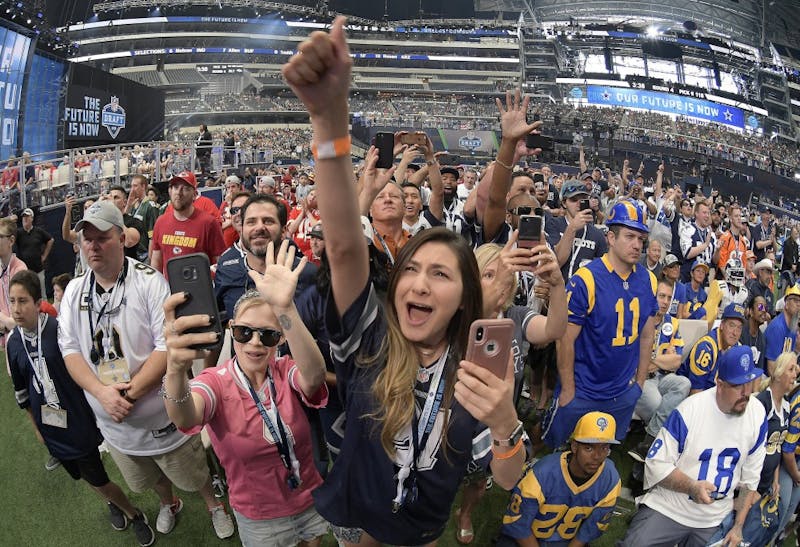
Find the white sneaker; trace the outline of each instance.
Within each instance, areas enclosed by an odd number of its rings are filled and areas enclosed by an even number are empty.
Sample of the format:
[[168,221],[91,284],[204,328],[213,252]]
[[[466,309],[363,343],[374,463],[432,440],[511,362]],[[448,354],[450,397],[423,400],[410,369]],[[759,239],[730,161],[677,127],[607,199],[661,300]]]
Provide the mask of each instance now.
[[174,528],[176,521],[176,516],[182,509],[183,503],[180,498],[176,498],[176,500],[173,504],[167,505],[161,505],[160,508],[156,523],[156,527],[157,531],[163,534],[168,534]]
[[226,510],[224,505],[220,504],[209,511],[211,515],[212,523],[216,534],[218,538],[223,539],[230,537],[234,534],[235,529],[232,519]]

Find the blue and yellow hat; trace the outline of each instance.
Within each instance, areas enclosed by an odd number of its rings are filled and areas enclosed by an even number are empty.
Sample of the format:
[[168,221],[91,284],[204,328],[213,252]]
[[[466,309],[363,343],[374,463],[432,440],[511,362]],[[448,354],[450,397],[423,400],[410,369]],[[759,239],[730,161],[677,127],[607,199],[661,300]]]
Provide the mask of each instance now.
[[649,229],[646,224],[644,211],[632,200],[628,199],[622,199],[613,206],[606,222],[607,226],[619,225],[649,234]]
[[597,411],[593,411],[582,416],[577,423],[573,435],[573,440],[581,443],[594,444],[621,444],[615,439],[616,429],[616,423],[614,417],[609,414]]

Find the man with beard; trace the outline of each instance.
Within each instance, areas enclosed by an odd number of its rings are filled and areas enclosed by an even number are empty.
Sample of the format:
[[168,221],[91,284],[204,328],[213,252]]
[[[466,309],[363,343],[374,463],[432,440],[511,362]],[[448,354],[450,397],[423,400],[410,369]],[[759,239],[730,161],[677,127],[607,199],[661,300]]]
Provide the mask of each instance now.
[[[250,197],[241,208],[242,228],[240,242],[245,252],[244,256],[232,257],[219,263],[215,278],[215,292],[220,311],[225,310],[228,318],[233,317],[234,304],[248,289],[256,288],[247,272],[252,269],[262,274],[266,268],[266,255],[268,243],[272,240],[276,253],[284,237],[287,215],[286,209],[274,196],[257,194]],[[307,287],[313,284],[317,268],[309,262],[300,274],[295,294],[299,295]],[[301,261],[302,253],[297,251],[293,268]]]
[[[765,443],[767,431],[764,406],[751,396],[754,381],[762,376],[762,370],[756,367],[749,347],[738,346],[723,353],[719,361],[719,373],[714,387],[683,401],[669,417],[651,446],[645,461],[645,488],[650,490],[645,494],[621,544],[626,547],[637,547],[643,545],[706,545],[724,519],[735,509],[736,515],[733,527],[726,535],[721,545],[740,545],[746,516],[755,499],[766,451]],[[734,492],[738,487],[739,494],[734,502]]]
[[170,203],[172,208],[159,217],[154,226],[152,243],[151,266],[167,277],[166,263],[174,257],[197,252],[206,253],[212,265],[216,263],[217,259],[225,250],[224,240],[220,223],[194,205],[197,183],[194,174],[190,172],[182,172],[172,178],[169,184]]
[[765,347],[766,370],[769,371],[774,362],[781,353],[791,351],[796,351],[796,345],[800,307],[800,288],[796,285],[788,288],[784,296],[784,310],[770,322],[764,333],[766,342]]
[[769,316],[765,299],[761,296],[750,297],[747,303],[745,313],[746,322],[739,342],[743,345],[751,347],[754,359],[759,367],[765,369],[765,357],[766,339],[761,327],[769,320]]

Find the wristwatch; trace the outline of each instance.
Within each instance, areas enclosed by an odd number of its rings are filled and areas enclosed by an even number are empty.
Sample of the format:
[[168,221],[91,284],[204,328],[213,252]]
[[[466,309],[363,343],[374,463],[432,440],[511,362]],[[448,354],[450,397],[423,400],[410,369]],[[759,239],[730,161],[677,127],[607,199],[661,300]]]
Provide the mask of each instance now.
[[492,439],[493,445],[497,447],[512,447],[516,445],[519,441],[524,433],[523,423],[518,419],[517,425],[506,440],[500,440]]

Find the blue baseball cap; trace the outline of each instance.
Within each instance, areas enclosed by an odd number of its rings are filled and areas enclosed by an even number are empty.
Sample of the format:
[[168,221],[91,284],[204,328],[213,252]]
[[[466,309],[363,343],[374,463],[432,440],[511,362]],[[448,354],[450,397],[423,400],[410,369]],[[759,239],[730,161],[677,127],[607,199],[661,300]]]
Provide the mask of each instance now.
[[730,303],[724,310],[721,319],[736,319],[741,320],[744,324],[745,320],[744,314],[745,310],[743,305],[736,303]]
[[560,198],[561,200],[579,195],[585,195],[588,197],[590,192],[587,188],[585,183],[575,179],[569,179],[563,183],[560,193]]
[[718,359],[718,377],[729,384],[734,385],[740,385],[748,383],[763,376],[763,370],[757,367],[753,358],[752,347],[737,345],[721,353]]

